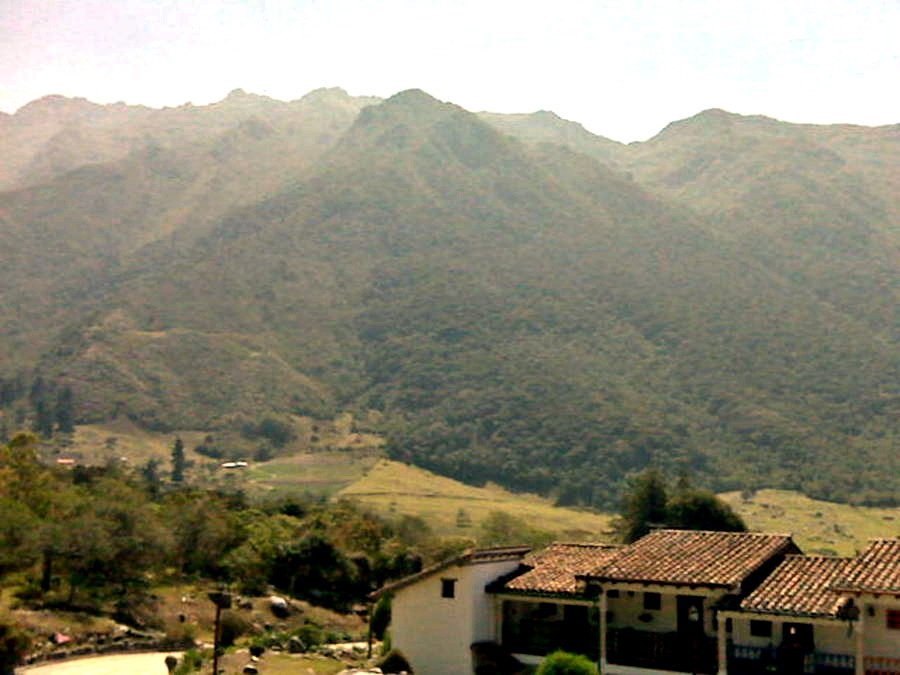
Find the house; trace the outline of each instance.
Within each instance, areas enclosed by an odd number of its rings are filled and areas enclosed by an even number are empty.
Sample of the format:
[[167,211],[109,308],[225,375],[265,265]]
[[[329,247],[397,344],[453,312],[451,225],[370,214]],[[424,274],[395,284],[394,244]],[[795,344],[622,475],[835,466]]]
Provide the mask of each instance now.
[[498,641],[498,625],[494,605],[485,588],[489,583],[518,569],[530,547],[511,547],[469,551],[426,568],[417,573],[381,588],[372,597],[392,594],[392,609],[391,636],[393,645],[403,652],[415,672],[425,675],[459,675],[473,672],[471,649],[472,643]]
[[846,620],[850,603],[848,597],[833,590],[836,583],[846,576],[855,560],[841,557],[789,555],[737,608],[720,612],[719,621],[725,621],[729,629],[728,673],[732,675],[762,673],[769,671],[801,673],[827,672],[835,674],[854,675],[854,637],[852,628]]
[[602,672],[620,675],[667,673],[725,673],[727,638],[723,625],[720,630],[716,610],[723,604],[735,604],[754,590],[788,554],[800,552],[789,535],[776,534],[670,530],[657,530],[626,547],[604,564],[583,576],[585,583],[599,588],[601,641],[599,660]]
[[900,539],[875,540],[858,558],[802,555],[789,535],[777,534],[658,530],[625,547],[596,544],[556,544],[535,553],[523,548],[471,551],[381,589],[394,594],[392,634],[394,645],[405,652],[416,672],[432,675],[473,673],[471,649],[475,643],[490,642],[522,663],[536,663],[554,649],[580,652],[599,662],[603,675],[665,675],[693,673],[748,675],[776,672],[788,675],[900,675]]
[[817,556],[790,556],[735,610],[721,613],[733,624],[728,672],[735,675],[764,672],[760,666],[764,663],[780,672],[840,675],[900,675],[900,539],[880,539],[871,542],[865,551],[855,559]]
[[834,590],[847,596],[858,610],[858,623],[854,626],[856,630],[855,653],[857,675],[900,675],[900,538],[873,540],[849,568],[847,575],[836,584]]

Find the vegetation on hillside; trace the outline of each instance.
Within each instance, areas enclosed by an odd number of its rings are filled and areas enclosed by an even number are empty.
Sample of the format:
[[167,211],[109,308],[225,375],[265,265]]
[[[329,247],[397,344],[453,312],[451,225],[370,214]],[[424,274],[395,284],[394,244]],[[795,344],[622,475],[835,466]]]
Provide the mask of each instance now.
[[[196,484],[189,469],[166,478],[113,461],[105,466],[65,468],[47,466],[37,459],[34,436],[18,434],[0,448],[0,584],[15,593],[19,607],[73,611],[103,616],[143,628],[164,628],[157,609],[159,588],[184,582],[219,584],[250,597],[274,592],[345,613],[364,601],[367,594],[388,581],[418,571],[424,563],[459,549],[432,535],[423,522],[414,528],[402,518],[393,522],[375,516],[345,501],[332,504],[295,498],[251,502],[240,492],[205,489]],[[14,660],[20,658],[29,641],[5,619],[0,619],[0,652]],[[173,462],[179,463],[178,441],[173,442]]]
[[[899,140],[891,129],[810,128],[712,111],[674,125],[648,143],[622,147],[545,114],[524,118],[480,117],[410,90],[377,105],[330,91],[286,106],[239,92],[220,104],[171,112],[131,110],[126,124],[118,111],[54,98],[12,117],[11,127],[49,144],[88,108],[122,133],[118,138],[90,125],[61,166],[49,166],[36,154],[19,154],[0,200],[0,236],[14,244],[0,271],[0,377],[4,384],[43,381],[55,394],[33,401],[20,393],[0,400],[0,431],[30,424],[44,433],[72,424],[127,418],[150,429],[202,428],[215,433],[241,432],[277,453],[283,420],[376,410],[390,457],[479,485],[487,481],[552,496],[561,504],[613,508],[633,476],[652,464],[715,491],[779,487],[851,503],[892,504],[900,493],[898,358],[898,191],[890,170]],[[103,150],[84,167],[92,138]]]

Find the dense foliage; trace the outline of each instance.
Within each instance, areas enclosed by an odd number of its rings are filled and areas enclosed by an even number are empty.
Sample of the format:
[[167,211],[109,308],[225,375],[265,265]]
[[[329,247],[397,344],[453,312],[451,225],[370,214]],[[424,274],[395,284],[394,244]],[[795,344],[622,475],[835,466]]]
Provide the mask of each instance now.
[[151,578],[202,578],[231,584],[242,592],[264,594],[270,587],[321,606],[346,610],[389,580],[419,571],[433,537],[420,531],[414,544],[404,536],[409,529],[380,519],[348,503],[328,504],[296,500],[251,504],[239,493],[223,493],[194,487],[186,480],[152,484],[144,471],[128,471],[116,464],[84,471],[50,468],[37,461],[32,438],[22,433],[0,448],[0,582],[15,574],[24,575],[26,595],[46,603],[87,608],[113,605],[125,608],[141,600]]
[[663,475],[653,466],[632,478],[623,498],[620,516],[616,524],[621,541],[631,543],[649,533],[652,529],[662,527],[680,529],[737,532],[746,531],[747,527],[739,515],[726,503],[711,492],[693,488],[685,476],[680,478],[672,496]]

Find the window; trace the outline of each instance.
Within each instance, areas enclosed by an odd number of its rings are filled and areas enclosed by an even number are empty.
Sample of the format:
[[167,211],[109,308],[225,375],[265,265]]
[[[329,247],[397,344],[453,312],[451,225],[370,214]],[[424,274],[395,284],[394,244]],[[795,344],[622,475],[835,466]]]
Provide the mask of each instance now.
[[661,594],[659,593],[645,592],[643,596],[643,608],[646,610],[657,610],[661,609]]
[[441,598],[455,598],[455,591],[456,579],[441,579]]
[[772,624],[770,621],[760,620],[750,620],[750,632],[751,636],[760,637],[772,637]]
[[888,609],[886,612],[886,628],[891,629],[900,630],[900,609]]
[[611,589],[607,591],[607,596],[610,598],[618,598],[620,594],[619,595],[619,590],[615,589]]

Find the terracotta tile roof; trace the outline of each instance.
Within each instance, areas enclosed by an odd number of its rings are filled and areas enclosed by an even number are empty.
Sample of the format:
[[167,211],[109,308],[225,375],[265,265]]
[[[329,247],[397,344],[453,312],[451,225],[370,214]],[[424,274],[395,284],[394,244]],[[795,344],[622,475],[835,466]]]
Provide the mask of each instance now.
[[657,530],[622,549],[608,561],[590,572],[587,576],[603,581],[715,586],[732,587],[738,585],[749,575],[777,555],[800,552],[789,535],[678,530]]
[[384,594],[393,592],[417,582],[452,566],[462,566],[490,562],[496,562],[521,559],[530,551],[530,547],[523,546],[521,547],[507,547],[487,549],[469,549],[458,555],[433,564],[416,573],[388,584],[368,595],[372,599],[376,599]]
[[847,571],[846,576],[835,585],[838,589],[851,592],[866,592],[892,594],[900,595],[900,539],[877,539],[870,542],[868,546],[856,559]]
[[557,543],[525,557],[522,564],[530,568],[502,584],[491,589],[500,592],[553,595],[581,595],[581,583],[576,579],[576,575],[582,575],[604,563],[613,555],[618,552],[619,547],[609,545],[584,543],[572,544]]
[[845,576],[850,566],[856,562],[852,559],[827,556],[813,556],[789,555],[763,583],[741,602],[740,609],[746,611],[782,614],[827,617],[837,617],[837,611],[845,601],[845,597],[833,590],[835,582]]

